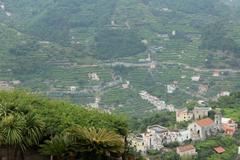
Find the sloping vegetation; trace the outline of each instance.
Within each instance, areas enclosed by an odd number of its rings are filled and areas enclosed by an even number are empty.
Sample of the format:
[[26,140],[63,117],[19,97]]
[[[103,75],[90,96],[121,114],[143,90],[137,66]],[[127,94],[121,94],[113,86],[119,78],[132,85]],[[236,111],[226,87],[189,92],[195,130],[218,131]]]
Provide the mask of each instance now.
[[5,154],[9,160],[11,158],[16,159],[18,156],[18,151],[22,157],[24,157],[24,153],[33,148],[38,149],[40,143],[41,152],[46,155],[53,156],[53,158],[60,158],[72,156],[74,155],[84,159],[84,157],[101,159],[112,154],[120,156],[124,151],[125,144],[124,139],[127,135],[128,130],[126,122],[123,118],[96,110],[87,109],[82,107],[65,102],[61,102],[44,98],[38,95],[28,93],[20,91],[14,91],[10,92],[0,92],[0,113],[1,117],[0,122],[0,134],[2,147],[7,146],[8,152],[11,151],[17,154]]

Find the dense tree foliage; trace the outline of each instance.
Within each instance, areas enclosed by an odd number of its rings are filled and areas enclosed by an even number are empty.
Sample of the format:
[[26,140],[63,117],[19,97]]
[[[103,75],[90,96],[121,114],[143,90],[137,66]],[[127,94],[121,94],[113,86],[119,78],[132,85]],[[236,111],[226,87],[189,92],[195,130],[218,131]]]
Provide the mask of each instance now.
[[240,47],[233,39],[233,38],[228,35],[228,31],[227,29],[226,22],[219,21],[221,22],[212,23],[203,28],[202,43],[201,47],[206,48],[212,50],[230,51],[231,52],[237,53],[240,51]]
[[118,153],[120,156],[123,152],[125,147],[124,137],[126,137],[128,132],[126,123],[123,118],[96,110],[86,109],[82,107],[65,102],[61,102],[53,100],[50,100],[41,96],[20,91],[13,91],[9,92],[0,92],[0,113],[1,117],[0,122],[0,130],[1,144],[15,149],[16,157],[19,151],[23,157],[23,152],[27,151],[32,146],[36,146],[45,139],[45,144],[42,145],[42,152],[47,155],[51,155],[56,158],[75,155],[79,152],[89,157],[91,156],[96,158],[103,155],[105,156],[107,152],[110,153]]
[[172,152],[168,152],[161,154],[160,158],[164,160],[180,160],[180,156],[177,154],[175,153],[177,152],[170,151]]
[[[239,9],[236,1],[228,2],[220,0],[201,0],[197,1],[191,0],[135,0],[131,1],[125,0],[69,0],[23,0],[19,1],[13,0],[2,1],[6,12],[1,9],[0,14],[0,65],[1,69],[0,74],[1,80],[22,80],[21,86],[27,87],[35,91],[37,90],[45,93],[51,90],[49,95],[55,97],[69,97],[76,102],[87,104],[93,99],[95,93],[69,95],[55,90],[66,91],[69,86],[79,86],[79,90],[89,86],[98,85],[103,85],[110,81],[109,77],[117,72],[123,79],[131,81],[136,91],[131,92],[135,95],[132,101],[138,102],[136,93],[143,89],[150,91],[175,105],[180,105],[187,99],[191,98],[192,94],[187,94],[179,89],[173,95],[178,97],[174,98],[165,93],[164,85],[171,81],[180,81],[179,69],[190,74],[196,74],[189,72],[190,68],[185,68],[181,65],[172,68],[171,72],[162,72],[165,67],[156,67],[153,73],[143,67],[125,68],[113,68],[109,65],[105,65],[102,59],[135,63],[144,61],[146,54],[152,52],[152,61],[169,61],[178,65],[180,61],[188,66],[201,67],[204,62],[208,68],[239,67],[239,58],[234,59],[231,54],[223,53],[217,56],[207,56],[219,49],[204,49],[198,48],[201,42],[207,46],[217,44],[222,47],[239,45]],[[111,104],[103,102],[102,105],[125,105],[124,112],[130,112],[132,108],[136,108],[143,104],[126,104],[130,101],[123,101],[122,94],[118,94],[119,100],[115,103]],[[88,81],[87,73],[97,72],[101,80],[97,82]],[[240,85],[233,79],[235,75],[230,73],[232,77],[229,81],[234,85],[227,85],[226,91]],[[181,79],[180,88],[189,86],[191,82],[186,79]],[[211,88],[218,88],[226,82],[218,81],[222,84],[215,83]],[[213,25],[219,21],[223,21],[222,29]],[[90,65],[97,64],[101,66],[97,70]],[[222,31],[224,31],[219,39],[217,35]],[[113,89],[109,87],[103,95]],[[217,40],[208,37],[213,34]],[[208,92],[210,97],[216,92]],[[169,66],[161,63],[156,66]],[[214,77],[209,78],[205,81],[212,81]],[[150,107],[145,104],[146,111]],[[12,16],[7,16],[8,11]],[[196,84],[191,84],[190,89]]]
[[134,131],[138,130],[139,131],[145,131],[147,127],[148,126],[157,124],[166,127],[174,127],[176,123],[176,116],[175,112],[170,112],[164,111],[162,112],[156,113],[152,115],[150,115],[143,119],[132,119],[130,126],[130,128]]
[[139,36],[132,30],[103,30],[99,32],[99,33],[96,37],[96,56],[100,58],[101,59],[108,59],[122,57],[131,56],[145,51],[146,49]]
[[[236,155],[237,151],[237,144],[239,140],[232,137],[223,136],[219,135],[219,136],[211,138],[205,141],[197,142],[196,144],[196,148],[198,153],[197,160],[221,160],[234,159]],[[214,152],[214,147],[219,147],[217,146],[222,146],[226,151],[222,154],[216,154],[215,150]]]
[[[227,8],[222,4],[218,2],[220,2],[220,0],[210,1],[212,0],[200,0],[196,1],[188,0],[171,0],[167,1],[163,0],[161,0],[157,2],[160,3],[162,3],[168,6],[168,7],[177,8],[181,11],[183,11],[187,13],[192,13],[197,14],[195,13],[200,13],[204,12],[204,13],[212,15],[216,15],[220,13],[220,14],[224,14],[224,13],[221,9]],[[156,0],[146,0],[144,0],[149,2],[147,3],[156,3]],[[222,12],[219,12],[220,11]]]
[[239,107],[240,109],[240,93],[238,92],[234,93],[230,93],[232,94],[229,96],[220,97],[217,102],[211,102],[210,105],[211,107],[216,108],[220,108],[225,116],[230,117],[237,121],[238,122],[240,122],[240,115],[239,117],[240,112]]

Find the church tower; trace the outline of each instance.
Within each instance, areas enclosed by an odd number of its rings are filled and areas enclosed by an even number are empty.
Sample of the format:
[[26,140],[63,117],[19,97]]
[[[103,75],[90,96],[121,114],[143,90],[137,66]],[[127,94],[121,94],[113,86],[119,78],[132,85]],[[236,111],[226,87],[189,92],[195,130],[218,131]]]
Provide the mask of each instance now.
[[218,128],[222,123],[222,115],[219,111],[219,113],[216,113],[214,119],[215,124]]

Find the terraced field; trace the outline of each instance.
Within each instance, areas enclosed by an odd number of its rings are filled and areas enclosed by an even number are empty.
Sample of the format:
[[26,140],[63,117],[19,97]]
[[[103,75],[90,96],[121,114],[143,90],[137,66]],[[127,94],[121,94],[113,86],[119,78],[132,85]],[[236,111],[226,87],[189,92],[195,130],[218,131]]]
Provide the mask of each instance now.
[[[117,0],[86,1],[72,0],[53,1],[55,0],[37,1],[21,0],[17,2],[10,0],[0,0],[0,6],[4,5],[4,9],[0,9],[0,81],[4,81],[17,88],[22,88],[45,94],[51,97],[69,100],[87,105],[98,102],[99,107],[115,112],[126,113],[132,116],[143,116],[157,108],[140,97],[138,93],[144,90],[169,104],[173,104],[177,108],[182,107],[187,100],[208,100],[215,97],[220,91],[240,91],[240,85],[240,48],[240,12],[239,1],[205,0],[173,0],[169,1],[163,0]],[[176,89],[171,93],[167,93],[167,87],[170,83],[176,85]],[[192,76],[200,76],[200,81],[192,81]],[[89,74],[96,74],[98,78],[94,80]],[[199,92],[203,86],[207,87],[203,92]],[[219,75],[213,76],[214,71]],[[16,84],[16,80],[22,81]],[[209,38],[207,33],[212,34]]]

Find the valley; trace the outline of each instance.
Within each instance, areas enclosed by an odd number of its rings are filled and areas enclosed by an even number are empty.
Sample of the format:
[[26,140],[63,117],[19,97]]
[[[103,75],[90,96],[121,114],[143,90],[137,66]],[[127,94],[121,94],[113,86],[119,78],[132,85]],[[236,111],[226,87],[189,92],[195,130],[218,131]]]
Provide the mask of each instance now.
[[[74,0],[70,3],[65,0],[58,1],[50,0],[33,2],[26,0],[16,2],[12,0],[1,0],[0,14],[0,88],[5,89],[12,88],[25,89],[55,98],[71,101],[89,106],[102,108],[110,112],[126,114],[130,116],[142,117],[157,110],[156,106],[141,98],[139,93],[145,91],[177,109],[183,107],[190,100],[205,102],[216,99],[217,95],[223,92],[229,92],[240,91],[240,58],[239,53],[240,43],[239,10],[239,1],[206,1],[200,0],[196,2],[190,1],[186,2],[174,0],[170,1],[145,0],[141,1],[134,0],[130,1],[122,0],[101,0],[96,3]],[[12,16],[6,15],[8,11]],[[207,33],[212,33],[210,38]]]

